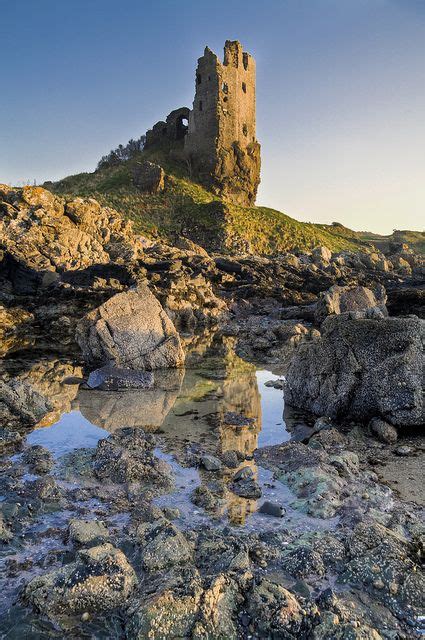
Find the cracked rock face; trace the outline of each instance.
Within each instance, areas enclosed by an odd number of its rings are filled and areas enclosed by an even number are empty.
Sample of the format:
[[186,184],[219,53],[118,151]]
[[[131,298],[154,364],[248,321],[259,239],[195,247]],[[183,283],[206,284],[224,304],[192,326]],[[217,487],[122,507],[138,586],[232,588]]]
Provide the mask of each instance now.
[[85,316],[77,325],[76,339],[82,350],[84,357],[88,363],[96,365],[112,364],[116,366],[137,370],[151,370],[160,368],[177,367],[184,365],[184,354],[178,333],[159,302],[145,285],[141,285],[137,289],[117,294],[99,307]]
[[5,251],[2,268],[9,275],[15,293],[25,295],[39,292],[59,278],[60,273],[69,270],[84,269],[92,265],[104,265],[118,258],[128,261],[138,256],[141,250],[141,245],[132,232],[132,224],[122,219],[119,213],[109,208],[101,207],[99,203],[92,199],[75,198],[71,200],[65,200],[40,187],[27,186],[21,189],[0,189],[0,209],[3,215],[0,225],[0,233]]
[[293,358],[287,376],[286,400],[293,406],[335,419],[368,419],[379,416],[395,426],[421,425],[424,421],[422,390],[423,345],[425,338],[425,322],[414,316],[406,318],[377,318],[353,317],[349,313],[327,318],[324,323],[322,337],[315,341],[301,345]]

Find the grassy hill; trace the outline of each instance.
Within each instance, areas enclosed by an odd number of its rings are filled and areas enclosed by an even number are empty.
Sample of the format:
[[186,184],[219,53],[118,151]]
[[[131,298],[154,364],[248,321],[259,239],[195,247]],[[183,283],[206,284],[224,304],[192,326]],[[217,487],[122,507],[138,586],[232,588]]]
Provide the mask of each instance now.
[[[226,250],[232,252],[247,252],[267,255],[294,250],[307,250],[319,245],[324,245],[334,251],[347,250],[364,250],[368,244],[368,239],[344,227],[320,225],[300,222],[279,211],[263,207],[247,208],[226,203],[203,187],[189,179],[183,166],[172,162],[159,152],[144,151],[129,160],[88,173],[73,175],[55,183],[45,183],[45,187],[60,195],[91,197],[96,199],[104,206],[109,206],[119,211],[126,217],[134,221],[135,229],[142,234],[172,242],[177,236],[184,235],[212,250]],[[153,195],[140,192],[133,183],[132,177],[135,166],[143,158],[162,165],[166,173],[165,188],[163,192]]]
[[390,244],[407,244],[418,253],[425,254],[425,232],[405,230],[396,230],[391,234],[387,236],[366,231],[357,232],[346,227],[339,223],[333,223],[333,225],[316,225],[323,230],[327,230],[335,236],[342,238],[355,243],[367,244],[375,247],[381,251],[386,252],[390,251]]

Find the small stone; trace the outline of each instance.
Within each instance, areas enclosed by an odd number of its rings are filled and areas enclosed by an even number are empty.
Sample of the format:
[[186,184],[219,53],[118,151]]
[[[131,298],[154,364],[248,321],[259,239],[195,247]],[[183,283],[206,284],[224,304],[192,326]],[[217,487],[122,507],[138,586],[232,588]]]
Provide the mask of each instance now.
[[269,501],[265,501],[261,506],[258,511],[260,513],[276,517],[283,517],[285,513],[285,509],[280,505],[276,503]]
[[315,434],[316,433],[326,429],[331,429],[332,425],[329,419],[323,416],[321,417],[320,417],[315,421],[313,429]]
[[395,582],[391,582],[389,585],[389,590],[392,595],[396,595],[398,591],[398,586]]
[[220,460],[214,456],[207,454],[206,454],[201,457],[201,463],[204,468],[209,471],[216,471],[221,469],[222,468],[222,464]]
[[249,467],[247,466],[242,468],[236,472],[233,478],[234,481],[237,482],[241,480],[251,479],[253,476],[253,470]]
[[394,453],[399,456],[407,456],[412,455],[413,451],[412,447],[405,445],[403,445],[395,449]]
[[90,618],[90,614],[88,612],[84,612],[81,616],[81,621],[83,622],[87,622]]
[[278,390],[284,390],[285,380],[284,378],[282,379],[274,380],[270,380],[264,383],[264,386],[267,387],[274,388]]
[[171,520],[175,520],[179,518],[180,518],[181,514],[178,508],[166,507],[162,507],[162,511],[166,519]]
[[392,425],[379,418],[374,418],[369,422],[369,427],[372,433],[382,442],[389,444],[393,444],[397,441],[398,435],[397,429]]
[[379,590],[382,590],[384,587],[385,586],[383,581],[381,581],[383,580],[379,578],[373,582],[374,589],[375,588]]

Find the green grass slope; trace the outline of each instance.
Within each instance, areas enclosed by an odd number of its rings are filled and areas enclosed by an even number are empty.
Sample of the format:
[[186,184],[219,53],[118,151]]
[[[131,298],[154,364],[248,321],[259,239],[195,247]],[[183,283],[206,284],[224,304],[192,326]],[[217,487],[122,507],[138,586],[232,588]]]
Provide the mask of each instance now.
[[[104,206],[112,207],[134,222],[137,231],[149,237],[158,237],[171,242],[179,235],[184,235],[212,250],[238,251],[269,255],[297,249],[303,251],[322,244],[334,251],[364,249],[366,245],[361,239],[353,236],[346,237],[333,231],[333,227],[300,222],[278,211],[264,207],[247,208],[227,203],[187,177],[183,166],[166,161],[159,153],[149,153],[145,151],[138,156],[114,166],[103,168],[91,173],[83,173],[67,177],[57,183],[45,183],[45,187],[58,194],[71,196],[94,197]],[[160,163],[166,172],[165,190],[158,194],[143,194],[133,185],[132,178],[134,166],[141,158]]]

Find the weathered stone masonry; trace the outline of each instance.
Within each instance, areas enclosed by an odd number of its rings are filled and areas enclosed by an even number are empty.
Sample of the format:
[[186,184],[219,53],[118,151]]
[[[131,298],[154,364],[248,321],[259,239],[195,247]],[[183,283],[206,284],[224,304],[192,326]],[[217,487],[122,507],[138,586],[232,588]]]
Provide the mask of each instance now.
[[160,147],[174,153],[179,152],[188,165],[192,177],[226,199],[245,206],[254,204],[257,190],[260,180],[260,146],[256,139],[255,61],[237,41],[225,41],[223,63],[207,46],[203,56],[199,58],[195,78],[196,88],[192,111],[185,107],[173,111],[164,122],[157,123],[146,135],[146,148]]

